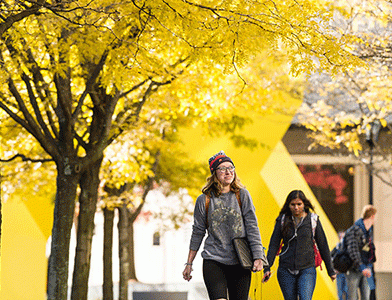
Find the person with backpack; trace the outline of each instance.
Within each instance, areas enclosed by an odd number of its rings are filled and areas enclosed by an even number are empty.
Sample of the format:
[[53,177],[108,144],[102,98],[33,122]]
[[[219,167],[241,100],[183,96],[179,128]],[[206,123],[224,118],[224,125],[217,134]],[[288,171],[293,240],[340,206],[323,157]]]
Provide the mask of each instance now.
[[285,300],[297,300],[298,298],[302,300],[311,300],[314,292],[316,281],[316,259],[319,254],[324,261],[328,274],[333,281],[337,277],[332,265],[329,246],[325,234],[318,216],[312,212],[314,208],[310,201],[301,190],[294,190],[289,193],[276,221],[275,225],[268,248],[267,259],[270,265],[264,268],[264,282],[268,281],[271,275],[271,268],[277,255],[279,255],[279,266],[277,272],[277,277],[283,296]]
[[375,251],[375,247],[373,241],[373,227],[377,210],[373,205],[366,205],[363,209],[361,218],[359,219],[347,230],[344,238],[348,253],[353,263],[352,267],[346,272],[346,277],[348,288],[348,300],[358,300],[358,289],[360,290],[361,300],[370,300],[371,290],[375,290],[373,264],[376,260]]
[[343,251],[344,249],[344,239],[345,231],[340,231],[338,232],[339,242],[331,252],[331,255],[334,267],[337,274],[336,280],[338,295],[338,300],[347,300],[348,296],[348,289],[347,282],[344,271],[340,272],[337,270],[334,264],[334,258],[338,253],[339,251]]
[[[209,159],[210,174],[200,196],[196,200],[194,211],[194,221],[187,261],[183,273],[183,278],[187,281],[191,280],[192,264],[207,231],[208,234],[201,255],[203,259],[203,278],[210,300],[232,299],[239,300],[248,300],[251,278],[251,272],[258,272],[262,270],[266,261],[253,202],[249,192],[240,181],[236,173],[234,163],[224,152],[220,151]],[[238,237],[246,237],[253,257],[253,266],[249,269],[244,268],[240,263],[232,240]]]

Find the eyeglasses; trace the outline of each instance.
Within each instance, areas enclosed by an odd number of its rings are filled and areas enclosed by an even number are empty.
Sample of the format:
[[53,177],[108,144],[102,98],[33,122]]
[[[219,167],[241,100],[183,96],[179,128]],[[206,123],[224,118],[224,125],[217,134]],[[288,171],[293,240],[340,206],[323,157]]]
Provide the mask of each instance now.
[[221,173],[225,173],[227,169],[229,172],[233,172],[235,168],[234,166],[229,166],[227,167],[218,167],[216,170]]

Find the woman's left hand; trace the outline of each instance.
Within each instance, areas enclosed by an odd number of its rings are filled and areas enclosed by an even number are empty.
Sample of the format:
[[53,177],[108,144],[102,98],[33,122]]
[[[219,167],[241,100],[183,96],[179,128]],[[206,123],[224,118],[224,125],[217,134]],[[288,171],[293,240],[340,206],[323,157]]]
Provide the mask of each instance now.
[[262,270],[263,268],[263,263],[261,259],[256,259],[253,264],[253,266],[252,271],[254,272],[258,272]]
[[338,276],[335,274],[333,275],[330,276],[330,277],[333,282],[336,278]]

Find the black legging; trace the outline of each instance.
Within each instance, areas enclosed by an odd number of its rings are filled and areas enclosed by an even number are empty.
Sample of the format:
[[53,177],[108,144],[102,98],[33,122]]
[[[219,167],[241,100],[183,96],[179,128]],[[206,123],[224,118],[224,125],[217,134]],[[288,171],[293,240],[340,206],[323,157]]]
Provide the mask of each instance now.
[[248,296],[251,282],[251,271],[243,268],[239,265],[227,265],[211,260],[204,259],[203,262],[203,276],[210,300],[223,299],[227,299],[227,292],[228,292],[230,300],[248,300]]

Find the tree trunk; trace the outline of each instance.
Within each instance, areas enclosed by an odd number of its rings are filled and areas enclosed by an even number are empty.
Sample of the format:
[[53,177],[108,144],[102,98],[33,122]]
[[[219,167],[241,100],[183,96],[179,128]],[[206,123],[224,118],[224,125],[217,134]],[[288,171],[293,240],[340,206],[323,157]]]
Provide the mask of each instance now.
[[103,299],[108,300],[114,300],[113,291],[113,286],[112,263],[112,258],[113,238],[114,216],[114,210],[110,210],[105,207],[103,210],[104,214],[104,227],[103,250]]
[[88,292],[88,283],[90,268],[92,239],[94,231],[94,218],[96,210],[98,192],[99,182],[99,172],[102,160],[102,158],[87,168],[80,178],[80,195],[79,197],[80,209],[78,221],[77,240],[73,277],[71,299],[74,300],[87,300]]
[[128,290],[129,268],[129,248],[128,225],[129,227],[128,220],[128,209],[124,203],[123,206],[119,208],[119,220],[118,224],[119,238],[119,251],[120,271],[119,294],[119,300],[128,300]]
[[129,248],[130,252],[129,265],[129,279],[132,280],[138,281],[136,274],[135,263],[135,259],[134,240],[134,224],[135,223],[131,222],[131,218],[129,218],[128,234],[129,236]]
[[67,300],[68,281],[69,261],[69,251],[70,237],[72,226],[75,206],[76,194],[79,178],[76,174],[66,175],[62,168],[58,168],[57,185],[54,214],[54,220],[52,232],[51,253],[49,261],[48,280],[48,300]]

